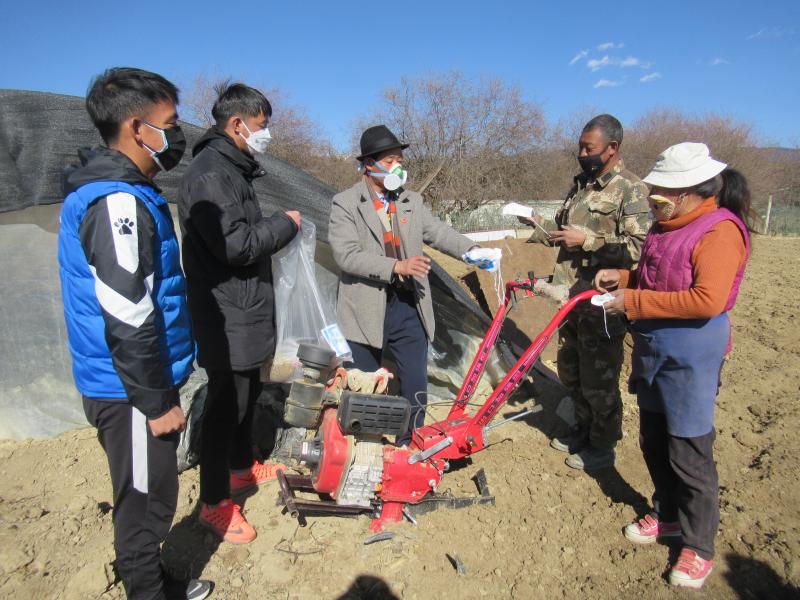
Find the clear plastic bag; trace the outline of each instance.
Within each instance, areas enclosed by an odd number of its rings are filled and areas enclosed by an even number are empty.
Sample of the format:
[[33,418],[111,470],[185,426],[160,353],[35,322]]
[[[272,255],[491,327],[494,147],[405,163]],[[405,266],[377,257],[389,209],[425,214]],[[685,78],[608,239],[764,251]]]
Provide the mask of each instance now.
[[338,363],[351,359],[351,351],[336,321],[335,296],[329,297],[317,280],[314,260],[316,241],[316,228],[313,222],[304,219],[301,228],[296,237],[284,248],[272,257],[272,265],[275,299],[276,337],[276,349],[268,380],[287,382],[299,375],[300,366],[296,356],[299,343],[310,343],[329,347],[335,352]]

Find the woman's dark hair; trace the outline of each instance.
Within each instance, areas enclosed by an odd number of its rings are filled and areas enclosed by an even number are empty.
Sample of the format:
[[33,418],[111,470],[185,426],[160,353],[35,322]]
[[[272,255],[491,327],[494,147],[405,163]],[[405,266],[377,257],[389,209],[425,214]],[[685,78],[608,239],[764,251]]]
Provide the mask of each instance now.
[[755,219],[751,204],[751,195],[746,178],[738,171],[732,168],[725,168],[720,174],[709,180],[685,190],[686,193],[694,193],[702,198],[717,197],[718,205],[729,210],[739,217],[751,233],[755,232],[752,226]]
[[270,103],[263,93],[256,89],[241,83],[229,84],[225,82],[215,88],[219,96],[212,107],[212,115],[218,127],[224,127],[230,117],[237,115],[249,117],[256,117],[261,114],[271,118],[272,108]]
[[114,142],[118,138],[121,122],[132,116],[140,116],[147,112],[153,105],[163,101],[170,101],[177,105],[179,101],[179,93],[176,86],[158,74],[136,68],[116,67],[107,70],[91,81],[86,99],[86,109],[92,121],[106,144]]

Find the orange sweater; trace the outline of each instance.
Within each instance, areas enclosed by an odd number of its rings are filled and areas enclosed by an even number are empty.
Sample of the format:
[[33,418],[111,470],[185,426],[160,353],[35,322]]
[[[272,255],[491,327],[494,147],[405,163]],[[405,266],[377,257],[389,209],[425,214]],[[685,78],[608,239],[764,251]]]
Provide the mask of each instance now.
[[[736,274],[746,257],[745,242],[737,225],[733,221],[727,220],[717,224],[702,237],[692,252],[691,259],[694,274],[692,287],[686,291],[668,292],[649,290],[626,289],[624,299],[626,315],[630,320],[645,319],[694,319],[715,317],[723,312]],[[701,216],[717,209],[716,198],[709,198],[690,213],[660,224],[667,231],[679,229]],[[623,271],[619,288],[634,288],[636,272]]]

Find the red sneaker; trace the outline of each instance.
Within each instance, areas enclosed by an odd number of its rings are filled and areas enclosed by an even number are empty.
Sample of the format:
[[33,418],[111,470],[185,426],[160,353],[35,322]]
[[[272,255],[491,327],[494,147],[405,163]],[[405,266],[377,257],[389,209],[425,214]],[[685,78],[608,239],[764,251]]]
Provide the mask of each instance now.
[[685,587],[696,589],[700,589],[703,585],[706,579],[712,570],[712,560],[706,560],[697,555],[695,551],[688,548],[683,548],[675,565],[671,570],[669,574],[669,583],[674,586]]
[[206,504],[202,505],[199,520],[200,524],[216,533],[224,541],[239,544],[246,544],[252,542],[257,536],[255,529],[250,525],[242,514],[239,505],[233,503],[231,499],[222,500],[213,510]]
[[288,470],[285,465],[278,463],[260,463],[255,460],[249,471],[241,473],[231,473],[230,478],[230,488],[232,496],[237,496],[262,484],[276,479],[278,470]]
[[682,534],[681,528],[679,522],[667,522],[661,521],[650,515],[646,515],[645,517],[636,522],[627,525],[624,529],[624,534],[627,539],[635,543],[644,544],[655,543],[658,539],[667,538],[680,538]]

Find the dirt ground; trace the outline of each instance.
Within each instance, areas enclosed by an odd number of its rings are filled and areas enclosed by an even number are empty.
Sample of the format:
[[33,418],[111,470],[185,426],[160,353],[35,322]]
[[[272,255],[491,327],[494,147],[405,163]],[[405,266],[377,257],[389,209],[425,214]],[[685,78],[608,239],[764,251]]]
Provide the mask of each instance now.
[[[590,476],[566,468],[563,455],[548,448],[548,437],[564,425],[554,413],[564,391],[545,377],[535,377],[535,401],[543,405],[544,411],[494,431],[491,446],[462,468],[446,474],[442,484],[457,494],[473,493],[472,475],[483,466],[497,505],[435,512],[398,526],[394,540],[364,546],[369,519],[310,518],[304,529],[276,506],[276,486],[270,483],[245,501],[243,509],[260,534],[250,546],[219,544],[194,522],[199,480],[196,468],[182,474],[178,512],[163,552],[165,565],[178,576],[190,574],[215,580],[217,599],[494,598],[800,598],[800,518],[797,458],[800,454],[798,391],[800,384],[800,339],[796,325],[800,239],[756,239],[752,262],[734,315],[734,352],[724,370],[718,411],[716,451],[720,474],[722,516],[714,572],[701,593],[669,589],[664,578],[671,549],[665,546],[636,547],[622,537],[621,528],[644,511],[652,489],[637,445],[638,413],[634,398],[625,395],[624,430],[616,467]],[[92,429],[86,428],[50,440],[0,441],[0,598],[118,599],[125,595],[112,570],[111,490],[105,459]],[[506,279],[524,274],[531,266],[543,271],[553,256],[517,242],[508,242],[511,253],[502,273]],[[535,335],[556,308],[535,298],[512,314],[519,335]],[[500,413],[511,414],[533,404],[533,398],[518,397]],[[459,575],[447,555],[460,559],[465,573]]]

